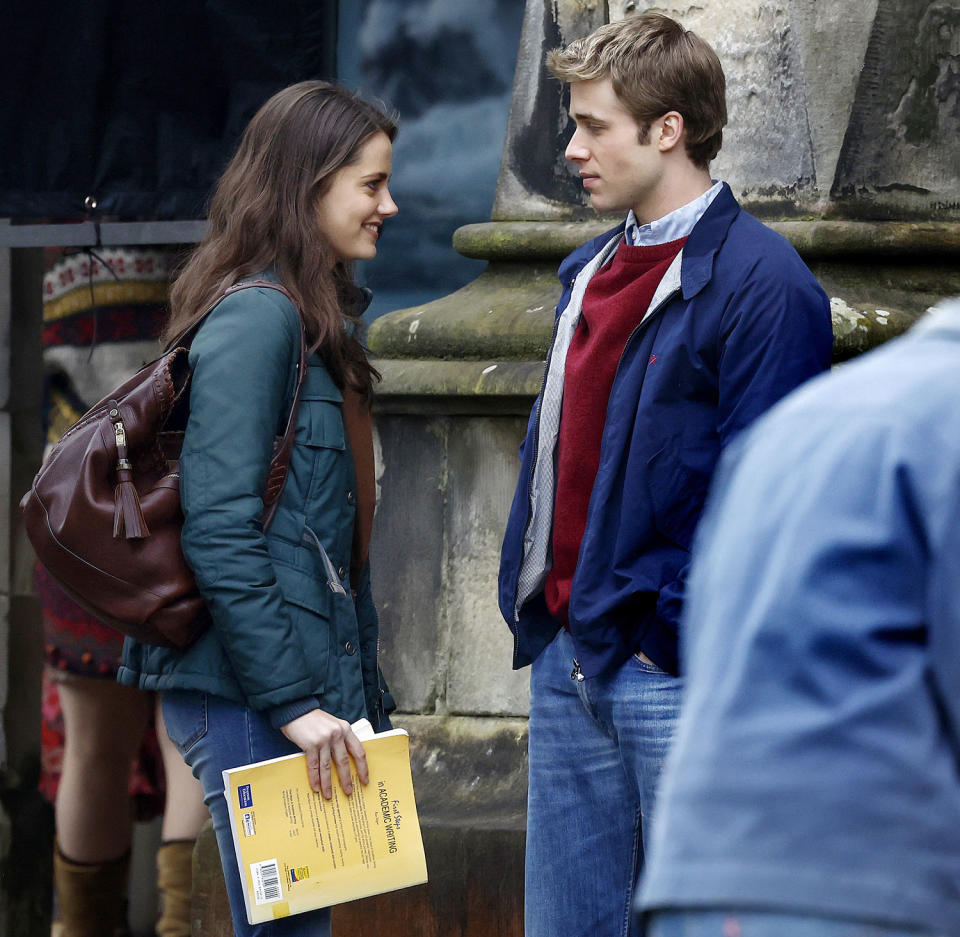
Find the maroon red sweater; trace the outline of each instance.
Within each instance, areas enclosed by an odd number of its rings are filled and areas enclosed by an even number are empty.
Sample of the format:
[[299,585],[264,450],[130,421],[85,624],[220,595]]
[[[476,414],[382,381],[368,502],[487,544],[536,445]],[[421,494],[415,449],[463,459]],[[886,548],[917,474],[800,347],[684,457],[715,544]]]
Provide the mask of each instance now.
[[567,626],[571,584],[586,524],[588,506],[598,468],[607,405],[619,360],[630,334],[642,318],[667,268],[685,243],[685,238],[664,244],[651,246],[634,246],[622,243],[611,261],[593,276],[584,297],[581,318],[568,350],[565,368],[564,391],[557,449],[555,504],[552,536],[553,564],[544,585],[546,606],[557,619]]

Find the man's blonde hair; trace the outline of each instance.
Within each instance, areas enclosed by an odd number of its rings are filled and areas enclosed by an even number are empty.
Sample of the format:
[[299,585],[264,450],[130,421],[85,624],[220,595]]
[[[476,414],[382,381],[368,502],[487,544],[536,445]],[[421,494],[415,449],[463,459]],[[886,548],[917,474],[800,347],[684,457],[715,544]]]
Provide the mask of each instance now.
[[567,83],[609,78],[617,97],[638,123],[641,143],[646,143],[651,122],[673,109],[684,117],[686,152],[695,165],[706,168],[719,151],[722,143],[722,128],[726,123],[725,80],[721,64],[713,49],[697,35],[663,14],[649,12],[635,15],[600,27],[586,37],[575,40],[566,47],[548,52],[547,65],[554,76]]

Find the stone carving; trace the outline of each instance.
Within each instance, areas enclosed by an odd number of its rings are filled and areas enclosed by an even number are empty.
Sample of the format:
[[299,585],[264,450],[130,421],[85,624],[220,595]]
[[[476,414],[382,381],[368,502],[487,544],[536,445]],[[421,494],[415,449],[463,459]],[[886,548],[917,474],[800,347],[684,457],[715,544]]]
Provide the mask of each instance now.
[[492,216],[496,219],[541,219],[587,217],[592,213],[581,201],[579,180],[567,167],[563,152],[569,136],[567,115],[568,95],[565,88],[550,76],[543,63],[547,52],[591,31],[606,21],[606,3],[596,0],[531,0],[526,7],[503,157]]
[[952,0],[879,0],[831,195],[837,202],[854,204],[860,215],[937,214],[960,216],[960,7]]
[[729,120],[721,153],[714,164],[714,175],[726,179],[747,208],[766,218],[838,217],[909,220],[934,215],[942,221],[960,218],[960,10],[954,0],[866,0],[855,4],[794,0],[736,0],[709,4],[612,0],[608,4],[538,0],[528,3],[494,220],[575,219],[588,216],[583,195],[564,165],[562,150],[569,136],[566,96],[542,66],[544,52],[611,20],[652,9],[675,17],[715,46],[728,79]]

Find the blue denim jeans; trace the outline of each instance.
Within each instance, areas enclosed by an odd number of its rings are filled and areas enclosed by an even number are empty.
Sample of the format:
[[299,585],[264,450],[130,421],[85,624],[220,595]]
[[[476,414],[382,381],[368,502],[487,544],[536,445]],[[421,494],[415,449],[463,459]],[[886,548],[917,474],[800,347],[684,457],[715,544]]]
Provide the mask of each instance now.
[[272,726],[265,715],[218,697],[196,691],[175,690],[162,693],[163,716],[169,736],[201,783],[216,833],[236,937],[330,937],[330,908],[294,915],[258,925],[248,925],[242,889],[223,786],[222,770],[298,752],[298,748]]
[[529,738],[529,780],[525,887],[525,937],[627,937],[640,933],[630,905],[642,864],[643,845],[654,804],[656,786],[679,713],[681,680],[634,656],[613,674],[579,680],[572,678],[574,648],[569,634],[562,629],[532,666]]
[[691,910],[687,911],[669,909],[652,914],[647,925],[646,937],[937,937],[927,931],[810,915],[752,911]]

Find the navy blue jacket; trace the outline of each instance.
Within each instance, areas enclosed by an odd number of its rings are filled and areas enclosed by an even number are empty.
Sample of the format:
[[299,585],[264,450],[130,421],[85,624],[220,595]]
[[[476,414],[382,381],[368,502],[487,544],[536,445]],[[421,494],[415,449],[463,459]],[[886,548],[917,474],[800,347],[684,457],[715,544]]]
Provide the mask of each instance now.
[[[621,356],[606,412],[600,460],[571,591],[569,621],[582,672],[589,677],[612,669],[640,650],[667,672],[678,674],[678,625],[691,542],[713,471],[723,447],[737,433],[789,391],[830,365],[832,340],[829,299],[789,243],[740,208],[726,184],[691,233],[683,249],[678,286],[632,333]],[[540,397],[533,408],[521,454],[522,465],[503,543],[499,582],[499,606],[514,635],[514,668],[532,663],[561,626],[546,608],[542,591],[515,610],[519,574],[531,508],[530,483],[536,451]],[[611,238],[623,230],[621,226],[583,245],[566,258],[558,271],[563,287],[557,315],[565,309],[577,274]]]

